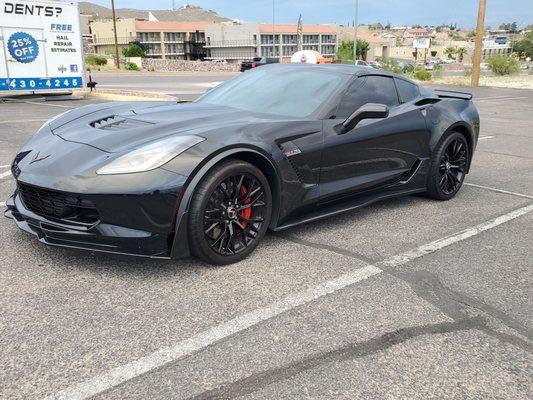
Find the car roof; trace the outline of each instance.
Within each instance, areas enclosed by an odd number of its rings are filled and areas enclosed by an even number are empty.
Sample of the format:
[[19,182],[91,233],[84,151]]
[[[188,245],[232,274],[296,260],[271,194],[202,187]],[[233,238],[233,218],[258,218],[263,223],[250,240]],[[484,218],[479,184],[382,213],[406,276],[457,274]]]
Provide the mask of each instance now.
[[265,66],[261,66],[261,68],[268,68],[282,71],[286,71],[290,69],[301,68],[309,68],[320,71],[330,73],[335,73],[339,74],[360,76],[365,75],[378,75],[394,77],[405,79],[407,78],[387,71],[370,68],[366,66],[359,66],[351,64],[336,64],[332,63],[328,64],[318,64],[296,63],[277,63],[275,64],[270,64]]

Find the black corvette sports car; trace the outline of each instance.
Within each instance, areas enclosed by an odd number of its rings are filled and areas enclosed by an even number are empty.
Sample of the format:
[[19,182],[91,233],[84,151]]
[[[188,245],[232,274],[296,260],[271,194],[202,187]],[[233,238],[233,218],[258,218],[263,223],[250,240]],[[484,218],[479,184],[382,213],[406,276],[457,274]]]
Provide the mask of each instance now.
[[469,94],[428,90],[400,76],[369,68],[339,65],[272,64],[242,74],[211,90],[191,104],[170,104],[166,102],[120,102],[89,105],[63,113],[44,124],[13,161],[12,172],[17,182],[16,192],[7,202],[6,216],[13,219],[20,228],[35,235],[45,244],[90,250],[153,257],[176,258],[193,255],[211,263],[224,264],[239,261],[254,250],[269,228],[276,231],[359,207],[384,198],[423,192],[432,198],[446,200],[456,196],[469,169],[479,132],[479,116]]

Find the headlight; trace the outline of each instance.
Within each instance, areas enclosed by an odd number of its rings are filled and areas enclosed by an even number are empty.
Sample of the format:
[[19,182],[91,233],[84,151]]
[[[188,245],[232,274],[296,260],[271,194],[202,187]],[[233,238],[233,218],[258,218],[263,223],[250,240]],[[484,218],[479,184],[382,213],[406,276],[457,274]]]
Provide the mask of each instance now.
[[206,139],[196,136],[176,136],[170,138],[157,141],[141,147],[126,154],[116,159],[98,170],[97,174],[103,175],[116,174],[122,174],[149,171],[158,168],[188,149]]

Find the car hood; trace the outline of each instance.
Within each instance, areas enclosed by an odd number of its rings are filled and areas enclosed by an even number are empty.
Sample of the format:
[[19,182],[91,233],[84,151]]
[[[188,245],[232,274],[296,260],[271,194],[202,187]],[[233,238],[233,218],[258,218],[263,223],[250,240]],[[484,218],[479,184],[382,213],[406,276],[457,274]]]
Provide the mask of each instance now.
[[135,103],[108,103],[86,107],[70,111],[56,119],[50,124],[50,128],[54,134],[67,141],[88,145],[109,153],[121,152],[136,148],[146,143],[169,136],[178,134],[208,136],[220,128],[260,122],[271,118],[265,115],[222,106],[208,105],[194,103],[186,104],[168,104],[168,102],[137,102]]

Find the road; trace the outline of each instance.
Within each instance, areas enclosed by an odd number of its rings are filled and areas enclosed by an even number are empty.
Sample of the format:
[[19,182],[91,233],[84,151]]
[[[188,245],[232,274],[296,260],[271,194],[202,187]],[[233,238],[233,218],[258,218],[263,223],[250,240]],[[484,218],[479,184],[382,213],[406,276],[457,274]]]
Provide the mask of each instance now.
[[[0,224],[0,399],[54,398],[133,399],[417,399],[440,398],[471,399],[533,399],[533,179],[533,91],[480,88],[474,92],[481,117],[481,136],[467,183],[455,199],[439,203],[417,195],[384,202],[277,234],[270,234],[250,258],[226,267],[209,266],[193,260],[163,261],[118,257],[43,246],[2,217]],[[48,117],[88,102],[74,102],[0,103],[0,202],[11,194],[16,186],[8,173],[8,165],[22,145]]]
[[98,82],[97,89],[119,89],[171,95],[183,100],[191,100],[197,97],[208,89],[238,74],[229,72],[197,73],[193,75],[184,73],[121,73],[95,72],[93,75],[93,80]]

